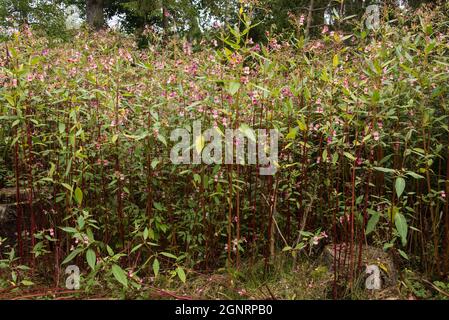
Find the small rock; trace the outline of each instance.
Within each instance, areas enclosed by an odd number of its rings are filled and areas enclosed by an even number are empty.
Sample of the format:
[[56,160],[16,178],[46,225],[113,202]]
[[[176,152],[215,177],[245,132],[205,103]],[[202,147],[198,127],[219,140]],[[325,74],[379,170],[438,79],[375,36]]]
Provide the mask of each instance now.
[[[365,273],[367,266],[376,265],[380,271],[381,285],[382,288],[393,286],[397,283],[397,271],[390,255],[379,248],[363,245],[362,250],[361,265],[363,269],[359,271],[358,276],[363,276],[364,278],[363,285],[370,274]],[[323,263],[327,265],[331,271],[334,267],[335,252],[337,256],[336,262],[340,273],[349,272],[350,256],[350,246],[344,243],[340,244],[325,246],[322,256]],[[357,267],[359,255],[359,245],[353,245],[353,259],[355,264],[355,268]]]
[[4,204],[0,204],[0,238],[7,238],[7,244],[12,244],[16,239],[16,212],[13,206]]

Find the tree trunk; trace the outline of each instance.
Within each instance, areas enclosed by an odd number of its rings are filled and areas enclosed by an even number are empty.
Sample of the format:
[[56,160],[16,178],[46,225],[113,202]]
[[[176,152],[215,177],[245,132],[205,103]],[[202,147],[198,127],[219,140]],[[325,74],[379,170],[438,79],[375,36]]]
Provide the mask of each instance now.
[[162,9],[162,24],[165,36],[166,35],[168,34],[168,12],[165,6],[163,6]]
[[104,5],[103,0],[86,0],[86,10],[87,22],[90,28],[95,29],[93,30],[98,30],[104,27],[105,21],[104,19],[103,6]]
[[313,18],[314,0],[310,0],[308,11],[307,23],[305,31],[305,34],[306,38],[309,36],[310,32],[310,30]]

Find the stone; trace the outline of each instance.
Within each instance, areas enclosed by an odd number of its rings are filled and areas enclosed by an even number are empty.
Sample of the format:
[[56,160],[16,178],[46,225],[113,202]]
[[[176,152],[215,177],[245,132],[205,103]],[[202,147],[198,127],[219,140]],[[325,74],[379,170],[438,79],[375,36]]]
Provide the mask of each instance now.
[[[375,281],[367,285],[368,288],[374,288],[378,289],[377,279],[373,278],[377,276],[378,271],[380,271],[380,286],[382,289],[396,285],[397,281],[397,270],[390,255],[381,249],[376,247],[364,245],[362,248],[362,255],[361,262],[362,270],[358,270],[357,276],[363,277],[363,285],[366,289],[366,282]],[[337,264],[340,274],[349,271],[350,257],[350,246],[344,243],[341,244],[336,244],[336,249],[332,243],[332,245],[328,245],[324,248],[321,259],[326,266],[332,271],[334,267],[335,251],[337,255]],[[354,244],[353,251],[353,255],[356,269],[359,255],[359,246]]]
[[3,244],[13,244],[16,240],[16,218],[17,220],[16,214],[15,207],[7,204],[0,204],[0,238],[5,238],[8,240]]
[[[17,238],[17,214],[16,193],[16,189],[12,187],[13,188],[4,188],[0,189],[0,238],[6,239],[6,242],[3,243],[2,248],[6,245],[15,245]],[[29,189],[24,188],[20,190],[19,201],[18,205],[23,208],[23,231],[28,227],[28,208],[29,206],[28,201]]]

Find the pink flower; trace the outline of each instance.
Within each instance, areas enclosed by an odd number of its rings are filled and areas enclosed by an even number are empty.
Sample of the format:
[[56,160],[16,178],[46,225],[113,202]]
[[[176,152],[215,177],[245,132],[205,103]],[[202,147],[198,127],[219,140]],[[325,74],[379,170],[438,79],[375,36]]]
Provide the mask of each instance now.
[[247,292],[246,291],[243,287],[242,289],[238,290],[238,294],[241,296],[247,295],[246,294]]
[[322,30],[322,34],[323,34],[327,33],[329,29],[327,25],[325,25]]
[[284,87],[281,89],[281,93],[283,97],[293,97],[293,93],[291,91],[289,87]]
[[319,114],[321,114],[325,111],[324,110],[321,106],[317,106],[316,111],[315,112]]
[[378,131],[374,131],[373,134],[373,139],[376,141],[378,141],[380,137],[380,135]]
[[260,47],[259,44],[256,43],[251,49],[251,51],[257,52],[260,51]]
[[441,191],[441,196],[442,198],[446,198],[446,192],[445,191]]

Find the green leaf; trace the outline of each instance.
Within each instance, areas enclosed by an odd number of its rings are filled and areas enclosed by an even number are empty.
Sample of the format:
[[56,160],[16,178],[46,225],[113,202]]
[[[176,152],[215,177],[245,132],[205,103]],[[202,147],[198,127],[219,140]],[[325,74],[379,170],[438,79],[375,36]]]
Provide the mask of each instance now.
[[372,232],[375,228],[375,227],[379,220],[380,216],[381,215],[377,212],[375,212],[371,217],[368,222],[366,228],[365,234],[367,235]]
[[160,161],[157,159],[153,159],[151,163],[151,166],[153,170],[156,166],[157,166]]
[[397,177],[396,180],[395,185],[396,193],[398,197],[399,198],[402,194],[405,188],[405,182],[404,178],[401,177]]
[[395,170],[387,168],[381,167],[373,167],[374,170],[380,171],[386,173],[394,173],[395,171]]
[[153,204],[156,209],[160,211],[163,211],[164,209],[162,205],[158,202],[154,202],[154,204]]
[[348,152],[344,152],[344,155],[349,159],[353,161],[357,160],[356,159],[353,155]]
[[78,187],[75,190],[74,195],[75,201],[79,204],[77,205],[81,205],[83,198],[83,194],[82,190]]
[[70,191],[73,192],[73,189],[69,184],[65,183],[61,183],[61,185]]
[[126,274],[124,270],[119,266],[115,264],[113,265],[112,266],[112,272],[116,280],[122,284],[123,286],[127,288],[128,286],[128,282]]
[[22,279],[21,284],[27,286],[31,286],[35,284],[31,281],[27,280],[23,280]]
[[62,134],[65,132],[66,128],[65,124],[63,123],[59,123],[58,125],[59,133]]
[[167,142],[165,138],[162,134],[158,134],[157,139],[158,137],[158,140],[164,144],[166,146],[167,146]]
[[143,237],[145,241],[147,239],[149,235],[149,231],[148,228],[145,228],[143,233]]
[[239,129],[247,138],[253,142],[256,142],[256,137],[253,130],[246,124],[241,124],[239,128]]
[[296,128],[291,128],[289,132],[286,136],[286,139],[289,140],[294,140],[296,136],[298,129]]
[[178,276],[180,280],[184,283],[186,282],[186,276],[184,271],[181,267],[177,267],[176,271]]
[[153,271],[156,277],[158,276],[159,272],[160,266],[159,262],[157,258],[155,258],[153,262]]
[[338,66],[339,62],[339,58],[337,54],[336,53],[333,57],[333,66],[334,68]]
[[240,87],[240,83],[236,81],[232,81],[229,83],[228,92],[229,94],[233,96],[239,89]]
[[69,262],[75,258],[78,254],[82,252],[82,249],[76,249],[70,253],[64,260],[62,263],[63,264],[65,264]]
[[407,254],[403,251],[399,249],[398,250],[399,254],[404,258],[407,260],[409,260],[409,258]]
[[407,242],[407,237],[408,227],[406,219],[403,214],[399,213],[398,212],[395,216],[395,226],[401,238],[402,244],[404,247]]
[[205,140],[203,135],[199,135],[195,140],[195,147],[197,154],[201,154],[201,152],[203,149],[205,145]]
[[130,254],[134,253],[136,251],[141,247],[143,246],[143,243],[141,243],[133,247],[131,251],[130,250]]
[[63,227],[60,229],[68,233],[77,233],[78,231],[78,230],[72,227]]
[[412,172],[407,172],[406,174],[411,176],[416,179],[423,179],[424,177],[416,173]]
[[95,269],[96,261],[96,256],[95,252],[91,249],[88,249],[86,253],[86,259],[89,266],[93,271]]
[[304,119],[301,119],[297,120],[297,122],[299,130],[303,131],[307,131],[308,130],[307,126],[304,121]]
[[82,230],[85,224],[85,221],[83,216],[79,216],[77,220],[78,225],[80,230]]
[[161,252],[161,255],[165,256],[169,258],[177,259],[178,258],[174,255],[170,253],[165,252]]
[[106,247],[106,248],[108,252],[109,255],[112,256],[114,255],[114,253],[112,249],[108,244]]

